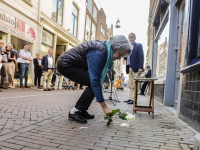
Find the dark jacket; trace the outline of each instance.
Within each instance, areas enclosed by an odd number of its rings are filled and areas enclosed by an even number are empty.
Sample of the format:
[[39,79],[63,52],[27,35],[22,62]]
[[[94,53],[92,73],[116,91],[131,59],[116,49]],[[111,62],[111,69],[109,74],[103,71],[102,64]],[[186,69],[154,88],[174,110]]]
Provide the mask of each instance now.
[[[129,67],[131,67],[133,71],[134,72],[138,72],[138,69],[143,69],[144,57],[143,49],[142,44],[138,43],[134,43],[134,47],[132,51],[132,53],[130,57],[130,66],[128,65],[126,65],[126,73],[129,74]],[[127,60],[127,58],[124,59]]]
[[149,68],[145,76],[145,78],[151,78],[151,69]]
[[[43,71],[48,71],[48,55],[44,55],[46,56],[43,56],[41,64],[43,65]],[[55,68],[54,64],[55,62],[54,61],[54,57],[53,60],[53,70]]]
[[[10,53],[10,58],[14,58],[14,55],[17,60],[17,58],[14,52],[12,50]],[[15,64],[15,60],[8,59],[8,62],[12,62],[12,60]]]
[[107,59],[107,50],[105,41],[87,41],[65,52],[61,55],[59,57],[57,63],[57,67],[58,65],[60,69],[64,69],[68,68],[73,67],[83,68],[84,70],[88,70],[88,67],[86,58],[86,54],[91,50],[98,50],[103,53],[106,61]]
[[[38,69],[42,69],[43,68],[39,66],[39,63],[37,58],[34,58],[33,60],[34,66],[34,70]],[[40,58],[39,60],[41,60]]]

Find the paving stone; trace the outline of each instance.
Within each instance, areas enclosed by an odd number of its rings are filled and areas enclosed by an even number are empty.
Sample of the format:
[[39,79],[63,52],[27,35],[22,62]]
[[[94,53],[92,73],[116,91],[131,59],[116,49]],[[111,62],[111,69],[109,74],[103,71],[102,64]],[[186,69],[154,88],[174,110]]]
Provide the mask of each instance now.
[[5,142],[0,142],[0,145],[8,148],[15,149],[20,149],[24,147],[25,146],[23,146],[16,144],[9,143]]

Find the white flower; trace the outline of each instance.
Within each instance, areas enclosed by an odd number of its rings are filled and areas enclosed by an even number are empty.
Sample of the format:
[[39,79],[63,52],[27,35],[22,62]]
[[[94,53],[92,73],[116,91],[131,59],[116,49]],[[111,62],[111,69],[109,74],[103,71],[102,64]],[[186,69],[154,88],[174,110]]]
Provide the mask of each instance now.
[[126,119],[129,121],[134,121],[135,119],[135,115],[131,114],[127,112],[126,115],[127,113]]

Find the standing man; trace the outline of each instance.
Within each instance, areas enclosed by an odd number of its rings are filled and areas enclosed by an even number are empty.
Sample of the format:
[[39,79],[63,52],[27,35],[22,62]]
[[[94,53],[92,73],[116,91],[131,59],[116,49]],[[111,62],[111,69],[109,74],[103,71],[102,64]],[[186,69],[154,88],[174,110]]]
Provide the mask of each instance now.
[[1,86],[0,84],[1,88],[6,89],[8,88],[5,86],[6,74],[6,66],[7,64],[4,59],[4,53],[7,51],[3,48],[4,46],[4,41],[2,40],[0,40],[0,44],[1,58],[2,67],[1,68]]
[[[30,69],[30,64],[33,59],[31,53],[27,50],[29,50],[29,44],[27,43],[24,44],[24,49],[21,49],[19,53],[20,54],[20,58],[22,58],[22,61],[20,65],[21,74],[20,77],[20,88],[30,88],[27,83],[29,71]],[[25,86],[23,86],[23,78],[25,74]]]
[[144,56],[142,44],[138,43],[135,42],[136,38],[136,35],[134,33],[130,33],[128,37],[129,37],[129,41],[131,45],[132,54],[126,58],[125,57],[126,63],[126,73],[129,74],[129,83],[128,81],[129,89],[129,99],[126,101],[123,102],[127,102],[129,104],[133,104],[134,96],[134,89],[135,83],[134,78],[140,77],[140,75],[143,71]]
[[[52,91],[51,86],[51,82],[53,74],[53,71],[55,67],[54,63],[54,59],[52,55],[53,55],[53,51],[54,50],[50,49],[48,50],[48,54],[44,56],[43,56],[42,60],[43,72],[44,80],[43,87],[44,91]],[[48,75],[48,80],[46,84],[46,81]]]
[[[151,78],[151,71],[150,66],[146,66],[147,73],[145,74],[145,78]],[[149,82],[144,82],[141,89],[141,93],[138,95],[144,95],[144,90],[145,92],[146,86],[147,86]]]
[[34,67],[35,65],[34,70],[35,76],[34,80],[35,88],[40,88],[38,89],[42,88],[40,86],[40,81],[42,73],[42,66],[41,62],[40,55],[38,52],[36,55],[36,58],[33,59]]

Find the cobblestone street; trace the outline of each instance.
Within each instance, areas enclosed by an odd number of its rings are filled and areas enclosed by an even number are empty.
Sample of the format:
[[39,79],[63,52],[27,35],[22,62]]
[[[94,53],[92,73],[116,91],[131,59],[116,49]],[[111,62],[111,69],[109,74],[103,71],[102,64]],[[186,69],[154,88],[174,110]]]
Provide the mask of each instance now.
[[[83,91],[81,90],[70,91],[66,90],[61,90],[48,92],[31,89],[21,89],[18,88],[14,89],[3,90],[0,94],[0,150],[15,149],[30,150],[34,149],[57,150],[61,149],[76,150],[93,150],[91,149],[100,150],[135,150],[139,149],[180,150],[187,150],[191,149],[193,145],[194,135],[198,133],[185,123],[176,117],[164,106],[156,101],[155,102],[155,117],[153,120],[148,113],[141,112],[137,112],[135,121],[131,122],[129,127],[121,127],[120,125],[123,121],[116,118],[114,120],[108,128],[106,125],[102,109],[98,103],[94,101],[93,102],[89,110],[90,114],[95,114],[95,120],[89,120],[87,124],[79,124],[68,120],[68,112],[74,105],[76,101]],[[122,112],[128,112],[132,113],[132,106],[122,102],[115,106],[109,101],[106,102],[110,109],[121,109]],[[121,101],[128,99],[128,89],[124,91],[119,91],[118,96]],[[148,97],[139,96],[139,104],[148,104]],[[106,100],[109,96],[108,94],[104,94]]]

